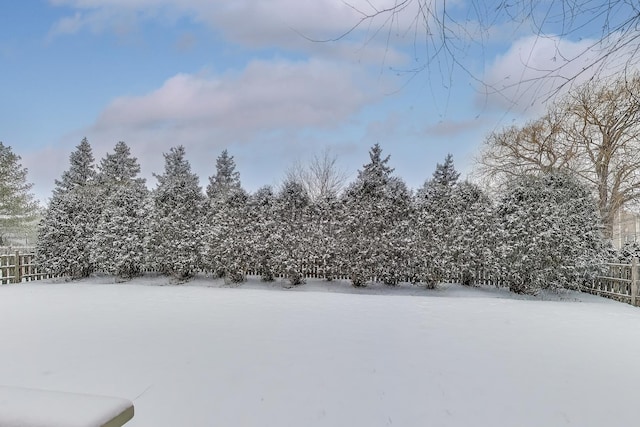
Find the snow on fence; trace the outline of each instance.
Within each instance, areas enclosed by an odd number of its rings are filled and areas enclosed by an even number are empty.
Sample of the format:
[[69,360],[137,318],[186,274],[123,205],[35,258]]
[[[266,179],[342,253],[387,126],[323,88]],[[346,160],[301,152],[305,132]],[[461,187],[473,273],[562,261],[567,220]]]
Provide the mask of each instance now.
[[634,258],[631,264],[623,264],[613,263],[605,264],[606,271],[604,275],[597,276],[593,281],[585,283],[581,287],[581,291],[590,293],[630,304],[634,306],[640,306],[640,300],[639,287],[640,275],[638,259]]
[[39,280],[54,277],[50,274],[46,274],[39,269],[35,262],[35,251],[31,248],[16,248],[0,247],[0,284],[19,283],[29,281]]

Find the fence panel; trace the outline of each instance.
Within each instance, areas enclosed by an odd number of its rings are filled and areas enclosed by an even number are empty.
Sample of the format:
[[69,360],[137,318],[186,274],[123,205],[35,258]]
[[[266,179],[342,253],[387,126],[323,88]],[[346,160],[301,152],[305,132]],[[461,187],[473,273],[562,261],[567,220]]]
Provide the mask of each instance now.
[[592,281],[586,283],[581,286],[582,291],[630,304],[634,306],[638,306],[640,302],[640,296],[638,295],[639,281],[640,276],[638,260],[635,258],[631,264],[610,263],[605,265],[606,271],[604,275],[598,276]]
[[54,277],[53,275],[45,273],[39,269],[35,261],[35,251],[31,248],[12,248],[0,247],[0,284],[5,284],[26,282],[45,279]]

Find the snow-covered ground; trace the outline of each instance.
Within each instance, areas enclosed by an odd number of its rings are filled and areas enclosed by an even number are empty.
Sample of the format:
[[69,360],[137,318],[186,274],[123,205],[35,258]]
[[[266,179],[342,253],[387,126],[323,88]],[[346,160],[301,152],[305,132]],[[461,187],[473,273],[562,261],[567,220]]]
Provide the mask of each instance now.
[[109,278],[77,283],[39,283],[0,286],[0,382],[4,385],[121,397],[134,401],[136,414],[128,426],[438,426],[637,426],[640,408],[640,310],[624,304],[575,293],[543,298],[516,297],[503,291],[485,288],[467,289],[452,284],[433,291],[410,287],[387,289],[382,286],[357,291],[344,283],[313,282],[296,289],[279,291],[281,284],[267,285],[254,281],[234,289],[201,278],[185,285],[159,286],[168,280],[148,277],[125,284],[114,284]]

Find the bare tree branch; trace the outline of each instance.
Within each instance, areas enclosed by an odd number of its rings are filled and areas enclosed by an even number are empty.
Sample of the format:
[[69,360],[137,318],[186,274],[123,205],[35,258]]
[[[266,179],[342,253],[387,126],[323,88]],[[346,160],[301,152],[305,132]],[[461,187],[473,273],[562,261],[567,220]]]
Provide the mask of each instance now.
[[347,179],[347,174],[344,170],[340,169],[337,162],[338,158],[336,155],[332,154],[330,148],[326,148],[321,152],[315,154],[304,164],[299,161],[294,162],[289,168],[286,173],[286,181],[292,181],[301,184],[305,189],[311,200],[316,201],[325,198],[338,196],[345,184]]
[[[388,47],[392,31],[402,38],[413,33],[414,57],[416,65],[394,71],[412,76],[425,72],[431,77],[436,73],[441,74],[443,86],[450,87],[455,70],[461,70],[477,83],[485,87],[483,92],[489,94],[502,94],[508,89],[518,88],[527,93],[535,93],[544,102],[576,83],[604,74],[613,75],[639,64],[640,34],[640,5],[637,1],[625,0],[596,1],[592,0],[571,0],[559,2],[531,0],[505,0],[497,1],[469,0],[467,7],[452,6],[445,0],[399,0],[380,6],[380,1],[368,0],[360,8],[352,1],[343,2],[357,13],[358,20],[337,37],[322,39],[308,39],[317,42],[334,42],[349,38],[360,39],[366,46],[380,34],[386,34]],[[576,53],[569,55],[558,44],[552,58],[557,58],[553,65],[546,68],[536,68],[529,57],[523,60],[524,69],[535,72],[533,77],[522,76],[507,84],[484,81],[466,59],[472,46],[483,49],[491,31],[504,24],[510,24],[520,30],[527,27],[540,39],[594,40]]]

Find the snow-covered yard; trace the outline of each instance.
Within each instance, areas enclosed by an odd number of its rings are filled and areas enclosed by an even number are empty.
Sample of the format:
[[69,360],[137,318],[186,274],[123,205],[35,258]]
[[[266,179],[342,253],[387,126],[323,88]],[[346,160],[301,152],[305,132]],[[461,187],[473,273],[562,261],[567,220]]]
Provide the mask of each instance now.
[[416,288],[355,290],[346,285],[315,282],[287,291],[264,290],[281,286],[251,282],[238,288],[224,288],[217,282],[198,280],[187,285],[161,286],[167,279],[145,278],[126,284],[109,284],[110,279],[95,279],[82,283],[36,283],[0,287],[0,382],[4,385],[123,397],[135,401],[136,415],[127,426],[449,426],[636,426],[640,417],[640,309],[575,292],[545,299],[521,298],[493,289],[466,289],[452,284],[431,292]]

